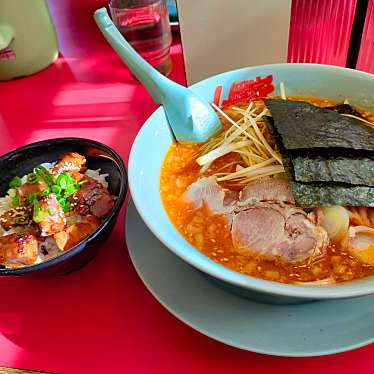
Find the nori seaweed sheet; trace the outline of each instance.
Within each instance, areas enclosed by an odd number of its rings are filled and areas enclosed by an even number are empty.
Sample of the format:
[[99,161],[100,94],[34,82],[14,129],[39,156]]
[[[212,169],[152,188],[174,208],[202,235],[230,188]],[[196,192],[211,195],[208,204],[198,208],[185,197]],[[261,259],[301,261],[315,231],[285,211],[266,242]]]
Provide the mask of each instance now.
[[274,125],[274,121],[272,117],[264,116],[263,119],[264,117],[265,124],[271,135],[274,139],[277,145],[282,157],[283,166],[285,169],[286,173],[291,180],[295,179],[294,178],[294,174],[293,167],[290,154],[286,149],[284,149],[282,141]]
[[294,196],[297,205],[306,208],[329,205],[374,206],[374,130],[361,123],[357,120],[342,116],[333,110],[344,111],[352,111],[351,107],[341,107],[326,109],[319,108],[304,102],[296,102],[281,100],[265,100],[266,105],[272,111],[273,118],[264,118],[270,133],[274,138],[282,155],[284,166],[292,182]]
[[374,188],[365,186],[354,186],[335,183],[331,184],[323,183],[306,184],[297,182],[292,183],[293,194],[297,205],[303,208],[314,208],[320,206],[329,206],[333,205],[350,206],[361,206],[374,207]]
[[337,157],[331,156],[326,157],[318,155],[319,156],[296,156],[291,158],[293,167],[295,181],[304,182],[342,182],[357,185],[369,186],[374,187],[374,158],[366,158],[362,157],[356,158],[340,156]]
[[343,116],[333,110],[321,108],[302,101],[297,101],[273,99],[266,99],[265,103],[271,113],[274,120],[273,125],[276,129],[282,141],[284,148],[288,150],[307,148],[328,148],[335,147],[351,149],[361,149],[370,151],[374,151],[374,129],[353,118]]

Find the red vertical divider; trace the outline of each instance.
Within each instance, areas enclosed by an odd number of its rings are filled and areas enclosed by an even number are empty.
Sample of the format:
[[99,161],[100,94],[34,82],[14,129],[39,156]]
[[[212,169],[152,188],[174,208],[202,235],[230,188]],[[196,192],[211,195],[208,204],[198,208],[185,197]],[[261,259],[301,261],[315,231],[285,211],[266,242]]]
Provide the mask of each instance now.
[[369,0],[368,5],[366,18],[363,32],[361,42],[361,46],[357,62],[356,68],[367,72],[374,73],[374,0]]
[[356,0],[292,0],[290,28],[288,52],[288,62],[306,62],[345,66],[356,5]]

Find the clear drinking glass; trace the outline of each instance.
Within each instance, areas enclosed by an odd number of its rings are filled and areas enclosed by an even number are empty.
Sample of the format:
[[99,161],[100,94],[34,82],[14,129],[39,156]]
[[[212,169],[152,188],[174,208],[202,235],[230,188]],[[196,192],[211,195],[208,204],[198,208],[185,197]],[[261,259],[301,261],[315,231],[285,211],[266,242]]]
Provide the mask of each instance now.
[[172,65],[170,57],[171,33],[167,8],[163,0],[111,0],[109,6],[112,18],[114,23],[121,33],[140,55],[153,66],[164,75],[168,75],[171,71]]

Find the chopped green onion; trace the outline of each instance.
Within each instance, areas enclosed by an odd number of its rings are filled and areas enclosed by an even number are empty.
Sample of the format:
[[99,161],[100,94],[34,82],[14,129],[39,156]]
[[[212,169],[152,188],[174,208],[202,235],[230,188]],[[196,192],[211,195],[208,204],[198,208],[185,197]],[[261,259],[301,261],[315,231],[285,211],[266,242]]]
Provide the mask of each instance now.
[[34,173],[29,173],[27,176],[27,182],[30,183],[36,183],[40,181],[40,176],[38,174]]
[[42,222],[45,218],[45,212],[41,211],[39,205],[39,203],[36,197],[35,198],[33,202],[34,206],[33,213],[33,221],[37,223],[38,223]]
[[50,186],[52,186],[54,184],[54,180],[52,176],[50,175],[45,175],[44,177],[44,181]]
[[70,176],[68,175],[69,174],[63,173],[59,175],[55,183],[61,187],[61,189],[65,189],[69,184],[70,180],[69,179]]
[[27,225],[29,222],[29,217],[27,213],[24,214],[20,216],[16,217],[15,222],[18,224],[23,225]]
[[70,202],[66,201],[66,198],[62,198],[58,199],[58,202],[64,213],[66,213],[70,210],[71,206]]
[[70,210],[71,206],[70,202],[66,202],[64,207],[62,209],[64,213],[66,213]]
[[61,198],[60,198],[57,200],[59,204],[62,208],[64,207],[66,203],[66,199],[63,197]]
[[15,176],[9,183],[9,187],[12,188],[16,188],[20,186],[21,186],[22,182],[21,178],[17,176]]
[[27,198],[27,203],[30,205],[32,205],[36,199],[37,202],[37,194],[34,192],[30,194]]
[[58,185],[53,185],[51,188],[52,192],[53,192],[57,195],[61,194],[62,188]]
[[45,213],[41,211],[40,211],[36,213],[34,212],[33,216],[33,220],[35,223],[39,223],[43,221],[45,218]]
[[20,204],[20,198],[19,196],[16,196],[12,197],[12,206],[14,207],[18,207]]
[[35,172],[36,173],[40,175],[43,175],[50,174],[50,173],[44,166],[40,165],[34,168]]
[[52,206],[51,208],[47,208],[46,211],[49,215],[54,215],[55,214],[55,210]]
[[45,197],[49,195],[51,193],[51,189],[48,187],[46,188],[41,192],[41,196]]
[[64,193],[64,197],[66,198],[74,194],[74,193],[80,188],[75,185],[71,185],[67,186]]
[[68,178],[70,184],[75,184],[76,182],[76,180],[69,174],[67,174]]
[[11,199],[11,203],[12,207],[16,207],[20,205],[21,200],[19,196],[17,194],[15,189],[9,189],[7,192],[8,195]]
[[41,165],[40,165],[35,168],[35,173],[41,178],[49,185],[47,186],[51,186],[55,183],[51,174],[46,168]]
[[13,187],[11,190],[10,188],[7,192],[8,196],[12,198],[16,196],[16,191]]

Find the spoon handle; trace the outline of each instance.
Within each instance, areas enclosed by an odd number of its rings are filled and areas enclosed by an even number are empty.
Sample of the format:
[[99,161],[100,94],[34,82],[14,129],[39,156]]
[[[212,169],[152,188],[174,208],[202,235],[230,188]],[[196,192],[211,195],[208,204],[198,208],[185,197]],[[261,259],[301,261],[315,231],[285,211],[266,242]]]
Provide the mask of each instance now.
[[113,23],[108,14],[106,8],[100,8],[94,12],[94,18],[98,26],[106,39],[132,72],[145,87],[153,99],[157,103],[162,104],[166,95],[171,93],[176,84],[165,77],[161,74],[139,55],[129,43],[125,39]]

